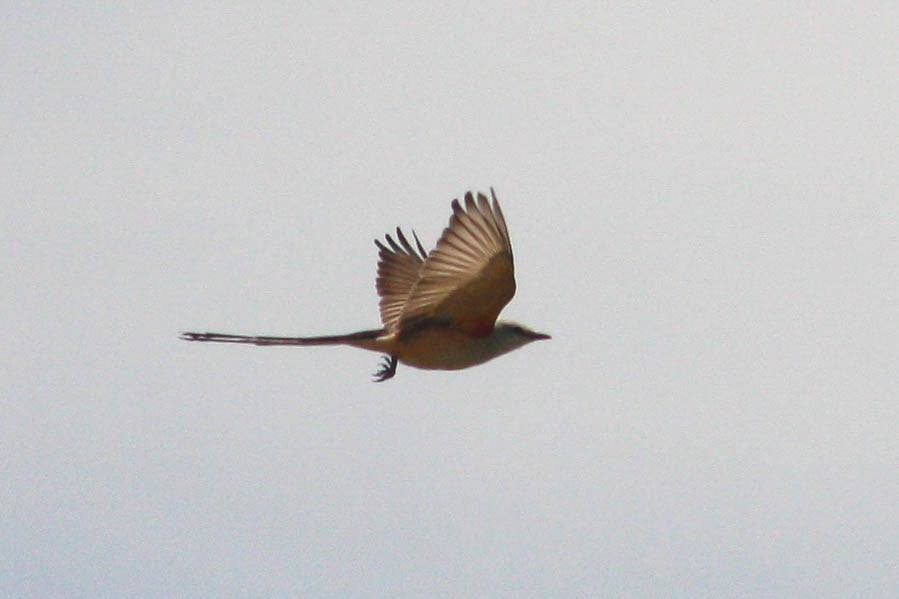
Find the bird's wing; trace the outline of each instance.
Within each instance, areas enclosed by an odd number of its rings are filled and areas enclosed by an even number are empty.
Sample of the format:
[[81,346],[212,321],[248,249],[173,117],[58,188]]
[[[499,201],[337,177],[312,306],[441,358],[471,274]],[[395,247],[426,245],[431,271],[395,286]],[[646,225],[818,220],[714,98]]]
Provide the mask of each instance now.
[[417,247],[413,248],[401,230],[396,228],[397,243],[390,235],[386,235],[386,245],[377,239],[375,243],[379,250],[379,257],[376,286],[380,299],[379,306],[382,323],[388,330],[396,328],[402,310],[414,285],[418,281],[421,267],[427,255],[414,232],[413,236]]
[[453,214],[440,239],[421,267],[419,277],[402,308],[398,323],[400,331],[411,329],[423,320],[431,320],[454,327],[472,335],[488,335],[492,331],[498,314],[514,295],[515,287],[512,249],[506,224],[495,194],[491,188],[492,206],[484,194],[478,194],[476,202],[470,192],[466,194],[464,209],[457,199],[452,202]]

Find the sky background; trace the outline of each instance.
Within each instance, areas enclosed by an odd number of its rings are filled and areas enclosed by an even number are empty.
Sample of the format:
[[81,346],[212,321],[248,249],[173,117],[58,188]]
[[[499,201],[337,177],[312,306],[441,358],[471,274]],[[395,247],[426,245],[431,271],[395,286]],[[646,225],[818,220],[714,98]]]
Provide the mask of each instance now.
[[[899,116],[899,10],[888,3],[774,4],[592,4],[524,8],[517,3],[328,5],[296,9],[280,3],[134,7],[69,4],[5,5],[0,25],[3,326],[0,437],[0,595],[55,597],[139,596],[478,597],[895,597],[899,591]],[[185,343],[176,338],[184,330],[293,335],[339,333],[378,326],[374,239],[398,226],[414,227],[429,248],[447,223],[452,198],[492,186],[503,204],[516,254],[518,294],[502,314],[554,337],[465,372],[426,372],[400,366],[396,379],[373,385],[378,355],[348,348],[267,348]]]

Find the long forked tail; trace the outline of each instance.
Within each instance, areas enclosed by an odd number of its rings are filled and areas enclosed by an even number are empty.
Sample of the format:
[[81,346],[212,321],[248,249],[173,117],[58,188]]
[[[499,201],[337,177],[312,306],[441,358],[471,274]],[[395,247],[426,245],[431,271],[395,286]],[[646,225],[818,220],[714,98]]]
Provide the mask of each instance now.
[[307,346],[330,345],[350,345],[367,349],[374,349],[372,342],[385,333],[383,328],[342,335],[303,337],[249,336],[207,332],[182,332],[179,339],[190,341],[254,344],[260,346]]

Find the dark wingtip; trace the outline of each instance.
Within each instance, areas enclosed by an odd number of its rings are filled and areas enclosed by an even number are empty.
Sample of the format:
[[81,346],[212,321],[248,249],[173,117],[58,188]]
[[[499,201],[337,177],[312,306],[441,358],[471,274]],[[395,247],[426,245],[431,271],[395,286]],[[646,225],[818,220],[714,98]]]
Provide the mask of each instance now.
[[416,233],[413,228],[412,233],[421,257],[423,260],[427,258],[427,253],[421,243]]
[[[477,210],[477,205],[473,193],[470,191],[465,194],[465,202],[466,210],[470,213],[475,210]],[[483,196],[484,194],[478,193],[478,202]]]

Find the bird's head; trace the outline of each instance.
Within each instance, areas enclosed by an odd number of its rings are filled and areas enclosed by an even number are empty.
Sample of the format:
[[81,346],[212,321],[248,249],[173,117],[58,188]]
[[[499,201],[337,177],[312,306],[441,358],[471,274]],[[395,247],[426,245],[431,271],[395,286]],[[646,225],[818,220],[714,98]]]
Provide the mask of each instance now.
[[493,336],[503,353],[511,351],[534,341],[548,339],[552,338],[550,335],[536,332],[522,325],[513,322],[503,321],[498,321],[494,327]]

